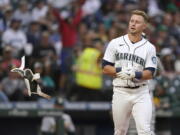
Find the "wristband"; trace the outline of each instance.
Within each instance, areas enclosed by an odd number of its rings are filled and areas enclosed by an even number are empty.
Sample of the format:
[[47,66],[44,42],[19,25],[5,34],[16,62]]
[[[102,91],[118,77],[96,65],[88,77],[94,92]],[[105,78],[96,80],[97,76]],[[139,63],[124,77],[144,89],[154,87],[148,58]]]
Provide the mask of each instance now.
[[120,72],[122,69],[121,67],[117,67],[116,69],[116,73]]
[[135,78],[137,79],[141,79],[142,77],[142,72],[135,72]]

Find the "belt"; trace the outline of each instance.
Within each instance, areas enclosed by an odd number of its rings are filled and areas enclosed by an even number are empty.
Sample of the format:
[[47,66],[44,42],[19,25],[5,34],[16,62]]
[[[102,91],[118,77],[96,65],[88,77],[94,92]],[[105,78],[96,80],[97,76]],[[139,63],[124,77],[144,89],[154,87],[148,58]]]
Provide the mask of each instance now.
[[143,84],[143,85],[133,87],[127,86],[116,86],[114,87],[123,88],[136,89],[146,85],[147,84]]

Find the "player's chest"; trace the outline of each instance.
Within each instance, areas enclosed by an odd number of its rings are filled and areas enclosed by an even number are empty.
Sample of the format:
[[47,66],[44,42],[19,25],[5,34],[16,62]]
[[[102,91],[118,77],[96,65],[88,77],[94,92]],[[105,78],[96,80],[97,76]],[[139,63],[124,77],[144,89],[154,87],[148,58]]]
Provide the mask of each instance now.
[[146,47],[142,46],[132,46],[134,45],[130,46],[124,45],[121,45],[117,46],[115,55],[118,60],[118,58],[121,59],[130,59],[132,57],[139,57],[145,59],[147,56],[147,51]]

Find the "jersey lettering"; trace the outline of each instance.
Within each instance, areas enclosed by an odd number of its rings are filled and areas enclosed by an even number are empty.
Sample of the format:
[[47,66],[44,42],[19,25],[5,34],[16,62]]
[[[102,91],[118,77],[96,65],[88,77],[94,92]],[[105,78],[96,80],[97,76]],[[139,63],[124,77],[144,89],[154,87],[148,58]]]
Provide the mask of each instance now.
[[116,53],[115,57],[116,59],[116,61],[122,60],[126,60],[135,62],[135,63],[139,64],[144,67],[145,65],[145,60],[142,58],[134,54],[124,53]]

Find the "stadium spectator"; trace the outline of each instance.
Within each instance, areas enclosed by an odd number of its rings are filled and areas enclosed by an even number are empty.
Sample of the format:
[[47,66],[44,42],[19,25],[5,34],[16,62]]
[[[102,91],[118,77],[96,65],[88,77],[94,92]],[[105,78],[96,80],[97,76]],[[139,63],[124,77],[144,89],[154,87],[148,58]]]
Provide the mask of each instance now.
[[34,21],[38,21],[39,23],[43,22],[48,11],[48,6],[46,4],[44,0],[37,0],[34,4],[35,7],[32,9],[32,20]]
[[19,4],[18,8],[14,11],[13,17],[21,21],[22,23],[22,27],[27,28],[28,25],[32,20],[31,12],[29,10],[28,3],[25,1],[21,1]]
[[12,52],[14,57],[19,58],[21,56],[22,56],[24,49],[27,43],[27,41],[26,37],[25,32],[20,30],[21,25],[21,21],[17,19],[12,19],[14,20],[11,20],[10,28],[9,28],[4,32],[2,36],[2,40],[3,44],[1,45],[6,46],[7,44],[10,45],[12,48],[13,46],[13,52]]
[[52,77],[53,77],[52,71],[53,73],[51,66],[51,62],[50,61],[46,61],[46,63],[44,63],[44,71],[42,81],[43,79],[43,85],[45,88],[47,92],[48,93],[52,94],[54,92],[55,88],[55,83]]
[[102,89],[102,78],[101,63],[100,65],[101,60],[103,47],[102,45],[102,41],[99,39],[90,39],[93,40],[90,45],[86,46],[79,57],[78,56],[76,64],[74,66],[75,76],[75,80],[76,86],[72,91],[77,99],[75,100],[82,101],[98,101],[103,100]]
[[50,35],[48,34],[51,34],[47,31],[44,31],[41,35],[40,40],[40,44],[34,47],[36,48],[33,49],[33,53],[32,55],[36,62],[36,60],[38,60],[44,63],[46,60],[50,60],[52,61],[56,60],[56,52],[54,47],[50,41],[49,37]]
[[172,53],[172,50],[169,48],[163,48],[161,51],[162,62],[164,66],[166,72],[173,72],[176,70],[174,69],[175,63],[175,57]]
[[[31,62],[35,64],[37,60],[38,61],[41,62],[46,69],[43,69],[42,75],[42,80],[43,78],[47,81],[44,77],[43,74],[44,76],[46,72],[47,78],[49,78],[52,83],[51,84],[52,87],[46,88],[49,89],[49,88],[52,89],[48,92],[52,93],[54,93],[55,89],[57,89],[58,85],[55,86],[55,81],[57,85],[59,76],[60,76],[58,60],[58,56],[57,56],[54,44],[50,41],[50,33],[48,31],[44,31],[41,36],[40,43],[39,45],[35,46],[35,47],[33,51],[32,57],[33,57]],[[53,89],[53,92],[52,91]]]
[[2,10],[3,12],[3,10],[8,8],[9,6],[10,8],[10,0],[1,0],[0,3],[0,10]]
[[62,47],[60,59],[61,61],[61,74],[59,84],[60,92],[61,94],[65,93],[67,85],[64,84],[67,84],[69,74],[71,74],[71,69],[73,62],[73,49],[74,47],[77,43],[77,37],[78,35],[77,30],[77,26],[80,22],[82,17],[82,10],[80,6],[81,5],[76,4],[73,8],[74,9],[62,11],[61,12],[60,14],[57,9],[51,9],[51,10],[55,16],[59,24],[59,32],[61,35]]
[[25,101],[27,96],[28,96],[27,94],[27,90],[25,85],[24,80],[21,79],[17,74],[12,72],[8,72],[8,76],[3,79],[1,83],[2,85],[2,89],[3,91],[7,96],[10,101]]
[[9,27],[11,23],[11,21],[13,17],[13,8],[10,6],[6,8],[5,8],[3,13],[2,11],[3,15],[4,23],[5,23],[4,25],[4,29],[5,31],[8,27],[9,29]]
[[39,44],[41,32],[40,28],[40,24],[38,22],[34,21],[32,21],[28,26],[27,33],[26,31],[27,38],[27,42],[31,44],[32,44],[33,48],[39,46],[40,42]]
[[50,61],[46,61],[46,62],[42,64],[41,62],[35,62],[34,67],[34,72],[36,73],[40,73],[41,77],[40,80],[37,81],[41,84],[42,91],[48,94],[49,95],[53,95],[55,92],[55,83],[53,79],[54,74],[53,73],[51,66],[52,66]]
[[10,46],[6,45],[3,49],[3,53],[2,58],[1,67],[3,71],[1,72],[8,73],[10,70],[10,68],[15,67],[19,67],[20,65],[20,61],[17,59],[13,57],[13,48]]

